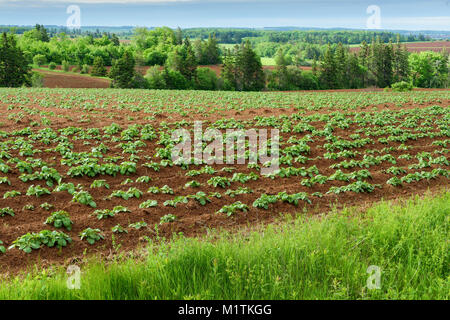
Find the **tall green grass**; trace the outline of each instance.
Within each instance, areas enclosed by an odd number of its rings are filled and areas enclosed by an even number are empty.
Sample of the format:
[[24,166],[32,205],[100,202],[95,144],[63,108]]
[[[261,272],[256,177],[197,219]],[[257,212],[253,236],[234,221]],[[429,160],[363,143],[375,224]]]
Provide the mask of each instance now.
[[[55,275],[31,275],[14,279],[0,285],[0,299],[448,299],[450,294],[449,262],[449,236],[450,192],[435,197],[417,198],[395,205],[385,202],[376,205],[363,214],[351,209],[318,218],[298,217],[253,233],[221,234],[213,239],[194,239],[180,238],[159,246],[150,246],[149,255],[144,261],[128,260],[114,263],[92,262],[82,268],[81,290],[70,290],[66,288],[66,274],[59,272]],[[381,289],[369,290],[366,286],[368,277],[367,268],[373,264],[381,268]]]

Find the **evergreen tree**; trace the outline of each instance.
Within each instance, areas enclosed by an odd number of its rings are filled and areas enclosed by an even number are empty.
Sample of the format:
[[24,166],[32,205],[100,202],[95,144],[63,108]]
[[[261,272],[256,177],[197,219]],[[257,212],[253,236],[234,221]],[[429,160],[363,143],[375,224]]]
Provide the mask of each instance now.
[[183,35],[182,31],[180,27],[178,27],[175,33],[175,40],[176,38],[175,43],[177,45],[182,45],[183,43]]
[[215,34],[211,35],[210,33],[208,40],[206,44],[206,56],[207,64],[210,65],[215,65],[220,63],[221,62],[220,55],[220,51],[218,43]]
[[370,61],[369,62],[370,56],[370,48],[366,41],[363,41],[360,48],[359,57],[359,65],[361,66],[362,70],[362,86],[365,87],[368,85],[369,79],[368,75],[369,71],[369,67]]
[[118,37],[114,32],[111,37],[111,41],[114,45],[115,46],[120,46],[120,41]]
[[321,64],[320,71],[320,77],[319,75],[321,86],[325,89],[333,89],[337,87],[336,66],[335,58],[330,44],[328,44],[327,50],[326,50]]
[[49,42],[50,39],[49,38],[47,31],[43,25],[36,24],[35,29],[33,32],[34,39],[45,42]]
[[342,44],[343,43],[339,43],[336,49],[334,58],[336,70],[335,74],[336,80],[336,87],[339,88],[347,88],[348,86],[349,81],[347,71],[347,53]]
[[347,84],[346,88],[355,89],[359,88],[364,87],[365,76],[366,74],[366,69],[362,66],[360,65],[358,57],[356,54],[352,54],[348,57],[347,76]]
[[237,72],[238,74],[236,63],[236,58],[239,47],[235,46],[234,50],[229,49],[225,53],[223,60],[222,72],[221,75],[224,81],[224,90],[237,90]]
[[193,48],[197,62],[201,65],[215,65],[221,63],[220,49],[217,41],[215,35],[210,34],[208,40],[206,41],[199,39],[196,40],[193,45]]
[[94,59],[93,66],[91,71],[91,75],[96,76],[106,76],[107,72],[107,70],[105,66],[104,67],[104,62],[102,58],[101,57],[97,57]]
[[193,44],[193,48],[197,61],[199,65],[204,65],[208,64],[206,60],[206,56],[205,51],[206,53],[205,46],[205,42],[200,39],[196,39]]
[[133,88],[133,80],[135,73],[135,61],[133,56],[131,52],[125,51],[124,55],[119,59],[114,62],[109,75],[112,80],[111,86],[115,88]]
[[197,67],[197,59],[193,47],[190,41],[187,37],[184,42],[183,46],[179,46],[175,48],[175,50],[170,53],[167,60],[166,66],[172,70],[180,72],[187,80],[191,81],[195,75],[195,71]]
[[409,58],[409,54],[405,46],[401,46],[400,42],[398,40],[396,47],[394,51],[393,68],[393,82],[409,81],[408,80],[410,76]]
[[23,85],[30,85],[30,68],[21,50],[17,46],[14,35],[9,36],[3,32],[0,44],[0,87],[19,87]]
[[194,50],[188,37],[187,37],[184,42],[185,55],[184,60],[184,64],[183,69],[179,71],[189,80],[193,79],[194,78],[197,66],[197,61]]
[[242,44],[238,53],[236,61],[236,66],[238,71],[237,84],[237,89],[245,91],[258,91],[262,90],[265,86],[265,75],[262,66],[261,59],[252,48],[250,43],[248,40]]
[[393,66],[394,52],[392,42],[387,45],[382,45],[381,55],[379,64],[381,68],[377,82],[378,87],[385,88],[383,87],[388,87],[392,84],[393,80]]
[[314,76],[317,76],[318,71],[317,60],[316,58],[313,59],[312,68],[312,72]]

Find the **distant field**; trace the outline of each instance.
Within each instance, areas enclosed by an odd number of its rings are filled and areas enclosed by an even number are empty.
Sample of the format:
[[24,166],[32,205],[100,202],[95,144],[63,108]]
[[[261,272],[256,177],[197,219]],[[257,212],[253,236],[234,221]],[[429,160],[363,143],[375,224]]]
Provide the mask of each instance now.
[[[440,52],[443,50],[450,52],[450,41],[437,41],[435,42],[418,42],[406,43],[406,46],[409,52],[416,52],[429,51]],[[350,46],[350,51],[353,52],[359,52],[360,48],[359,44],[358,46]]]
[[275,66],[276,64],[275,59],[273,58],[263,57],[262,59],[261,57],[261,61],[263,65],[264,66]]
[[85,75],[74,73],[68,73],[56,71],[51,71],[40,69],[34,69],[44,76],[44,87],[49,88],[109,88],[110,84],[110,80],[102,78],[94,77],[89,75]]

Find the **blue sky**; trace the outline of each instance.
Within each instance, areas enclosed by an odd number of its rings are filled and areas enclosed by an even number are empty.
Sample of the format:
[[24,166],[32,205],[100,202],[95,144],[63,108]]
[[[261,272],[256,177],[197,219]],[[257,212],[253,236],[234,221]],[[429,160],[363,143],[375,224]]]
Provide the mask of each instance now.
[[382,29],[423,30],[443,30],[450,31],[450,0],[227,0],[79,0],[0,0],[0,25],[32,25],[38,23],[48,25],[65,25],[68,17],[66,10],[69,5],[79,5],[81,9],[81,25],[86,26],[150,26],[189,27],[263,27],[286,26],[334,28],[335,27],[364,29],[370,15],[366,12],[368,5],[377,5],[380,9]]

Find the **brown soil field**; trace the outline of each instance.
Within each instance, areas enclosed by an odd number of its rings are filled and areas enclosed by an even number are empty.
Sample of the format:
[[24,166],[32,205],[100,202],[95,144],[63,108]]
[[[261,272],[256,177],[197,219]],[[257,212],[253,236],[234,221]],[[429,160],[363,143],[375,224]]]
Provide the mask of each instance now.
[[[300,184],[304,177],[274,178],[263,177],[245,184],[233,182],[228,189],[235,189],[243,186],[252,189],[254,193],[239,195],[233,198],[224,195],[227,189],[215,188],[206,183],[211,175],[204,174],[194,177],[185,176],[187,171],[179,167],[161,167],[159,172],[141,165],[155,156],[155,150],[161,147],[156,139],[146,142],[145,148],[140,148],[137,172],[131,175],[99,176],[92,178],[86,176],[73,178],[65,175],[69,167],[62,164],[60,153],[44,151],[56,145],[34,142],[34,149],[44,150],[34,157],[41,159],[64,176],[63,182],[70,182],[81,186],[94,197],[98,209],[110,209],[120,205],[125,206],[132,212],[116,214],[113,218],[99,220],[92,215],[95,209],[72,201],[72,196],[66,192],[54,192],[50,195],[39,197],[25,195],[31,184],[47,187],[44,181],[23,182],[19,177],[21,173],[12,163],[10,172],[0,175],[8,178],[12,185],[0,184],[0,196],[13,189],[22,192],[20,196],[0,200],[0,208],[9,207],[15,211],[15,216],[0,217],[0,239],[7,245],[26,233],[55,228],[43,224],[51,212],[62,210],[69,212],[74,225],[71,231],[61,230],[72,237],[73,242],[65,248],[59,249],[45,247],[27,254],[17,249],[9,250],[0,257],[2,273],[13,273],[30,268],[36,263],[42,267],[48,267],[55,263],[68,264],[82,260],[88,255],[97,254],[105,258],[110,257],[114,252],[115,245],[120,244],[121,250],[130,251],[146,244],[146,238],[167,237],[181,233],[186,236],[200,236],[212,229],[225,229],[230,230],[275,222],[283,214],[300,214],[315,215],[328,212],[336,207],[351,206],[363,207],[380,200],[393,200],[414,195],[421,195],[427,190],[437,191],[449,187],[449,179],[442,176],[432,180],[423,180],[397,187],[385,184],[392,176],[385,171],[394,164],[385,162],[369,167],[372,177],[368,182],[382,186],[371,193],[346,192],[338,195],[326,193],[330,187],[338,187],[349,184],[341,181],[330,181],[324,185],[318,184],[310,188]],[[209,123],[222,119],[233,119],[254,126],[257,118],[290,117],[299,112],[299,105],[294,106],[249,108],[244,110],[230,108],[216,109],[217,95],[205,96],[205,111],[189,112],[185,115],[162,110],[151,119],[144,118],[150,114],[131,110],[135,106],[152,106],[152,101],[158,94],[168,107],[175,105],[181,106],[191,98],[190,93],[164,93],[151,91],[137,93],[120,94],[112,90],[67,91],[37,91],[33,93],[22,93],[21,102],[28,101],[25,107],[38,112],[46,112],[51,124],[33,129],[36,132],[47,127],[55,130],[71,127],[79,127],[85,130],[100,128],[116,123],[123,128],[136,124],[150,124],[155,128],[160,128],[162,122],[171,123],[183,120],[191,122],[202,117],[202,121]],[[448,108],[450,100],[446,94],[432,98],[422,95],[415,100],[404,97],[403,103],[381,102],[362,107],[352,108],[350,112],[397,112],[400,119],[407,117],[400,112],[411,110],[424,110],[432,106]],[[428,152],[432,153],[443,148],[432,143],[438,139],[426,137],[404,142],[412,159],[398,159],[406,151],[399,151],[400,142],[391,142],[387,145],[379,142],[377,137],[369,149],[378,150],[388,147],[394,147],[389,153],[397,159],[395,166],[406,168],[418,161],[414,158],[418,153]],[[31,121],[40,121],[42,117],[34,112],[17,121],[7,116],[17,111],[10,107],[22,105],[12,92],[0,98],[0,113],[1,131],[10,133],[28,127]],[[283,190],[291,194],[300,192],[323,193],[322,197],[311,197],[311,204],[301,202],[298,206],[280,202],[270,205],[269,210],[253,208],[251,204],[263,194],[275,195]],[[323,137],[314,137],[307,163],[294,166],[305,167],[316,166],[322,175],[330,176],[336,171],[329,167],[345,159],[333,160],[324,158],[324,146],[328,141]],[[122,141],[112,142],[107,139],[69,139],[75,153],[89,152],[101,142],[109,148],[108,156],[127,156],[118,145]],[[202,207],[194,198],[173,208],[162,204],[176,196],[194,194],[198,192],[219,192],[223,195],[220,199],[212,198],[210,203]],[[106,239],[91,246],[77,236],[87,227],[101,229]],[[145,193],[141,199],[132,198],[126,201],[118,198],[107,199],[113,190],[127,190],[131,187],[137,187]],[[217,213],[222,207],[238,200],[248,205],[249,212],[240,212],[230,217]],[[226,167],[234,167],[237,172],[247,174],[258,172],[243,165],[211,165],[217,172],[214,176],[232,178],[233,174],[221,170]],[[347,129],[335,127],[333,134],[349,141],[358,129],[377,126],[351,124]],[[118,224],[125,227],[137,221],[145,221],[149,226],[140,230],[129,229],[129,234],[113,235],[111,228]],[[355,98],[370,99],[369,93],[323,93],[325,99]],[[169,185],[175,194],[151,194],[145,192],[149,187]],[[302,113],[302,117],[322,114],[329,115],[337,111],[332,108],[325,107],[318,110],[309,110]],[[257,93],[275,105],[279,105],[284,94],[276,93]],[[299,99],[314,99],[315,93],[288,93],[294,102]],[[176,222],[162,225],[155,229],[161,218],[169,214],[176,214]],[[157,208],[144,209],[138,207],[142,202],[150,199],[159,201]],[[95,179],[105,179],[110,189],[89,187]],[[304,138],[307,133],[281,133],[284,142],[292,138]],[[185,188],[185,184],[193,180],[201,182],[202,188]],[[323,128],[327,122],[317,120],[308,123],[317,128]],[[367,147],[351,149],[360,152],[354,159],[361,160]],[[152,178],[149,183],[134,182],[140,175]],[[10,149],[11,156],[25,159],[17,149]],[[226,104],[239,99],[236,94],[230,94]],[[54,207],[48,211],[39,206],[44,203],[50,203]],[[31,211],[23,209],[25,205],[33,205],[35,209]],[[431,132],[436,132],[438,125],[432,124]],[[433,119],[442,120],[443,115],[435,115]],[[433,165],[423,170],[430,171],[438,166]],[[346,173],[351,173],[355,169],[341,169]],[[253,97],[244,95],[241,102]],[[84,121],[87,114],[92,121]],[[8,139],[0,136],[0,143]],[[133,181],[122,184],[128,178]],[[74,108],[58,107],[69,105]],[[76,101],[73,96],[82,97]],[[265,125],[258,128],[272,128]],[[384,97],[391,97],[386,94],[380,93]],[[199,169],[193,166],[188,170]],[[120,133],[113,136],[121,138]],[[410,173],[417,170],[406,170]]]
[[[415,53],[425,51],[429,51],[440,52],[443,50],[450,52],[450,41],[436,41],[434,42],[425,42],[409,43],[405,44],[409,52],[413,52]],[[358,52],[360,51],[360,47],[353,47],[349,49],[352,52]]]
[[44,75],[44,87],[49,88],[109,88],[110,84],[110,80],[90,76],[86,75],[80,75],[68,73],[55,72],[39,69],[34,69]]

